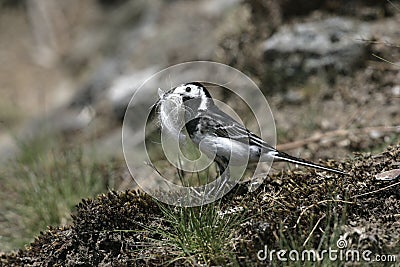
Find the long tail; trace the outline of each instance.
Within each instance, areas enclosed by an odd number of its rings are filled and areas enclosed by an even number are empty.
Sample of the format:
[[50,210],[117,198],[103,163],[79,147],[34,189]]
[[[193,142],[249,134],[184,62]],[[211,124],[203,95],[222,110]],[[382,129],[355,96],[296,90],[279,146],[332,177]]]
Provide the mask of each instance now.
[[283,152],[277,151],[276,150],[277,153],[273,155],[274,159],[281,161],[283,161],[300,165],[313,168],[327,171],[343,175],[347,175],[346,173],[337,169],[335,169],[316,164],[312,162],[299,158],[290,155]]

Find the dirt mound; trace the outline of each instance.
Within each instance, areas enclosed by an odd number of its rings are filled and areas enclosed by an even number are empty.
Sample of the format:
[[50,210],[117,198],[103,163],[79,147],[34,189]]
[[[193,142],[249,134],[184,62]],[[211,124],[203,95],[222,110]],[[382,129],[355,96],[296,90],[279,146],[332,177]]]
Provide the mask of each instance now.
[[[170,237],[174,235],[171,223],[163,209],[169,208],[154,201],[151,197],[135,191],[117,192],[110,192],[93,199],[84,200],[77,206],[77,210],[73,217],[73,224],[64,228],[51,228],[44,232],[27,248],[14,253],[4,254],[0,257],[1,265],[12,266],[121,266],[172,263],[176,264],[189,263],[226,264],[230,262],[252,265],[270,264],[270,260],[257,257],[265,247],[286,250],[304,248],[323,249],[339,245],[338,240],[344,240],[347,249],[368,250],[374,255],[380,253],[398,255],[400,246],[400,225],[399,221],[400,201],[400,185],[399,178],[388,181],[379,181],[374,176],[380,173],[399,168],[400,160],[400,144],[376,155],[366,154],[357,154],[353,159],[324,163],[347,171],[349,176],[324,175],[317,171],[305,169],[293,171],[284,171],[268,177],[255,193],[248,193],[246,184],[240,184],[217,205],[211,207],[219,210],[216,215],[228,221],[235,214],[242,214],[242,222],[233,230],[232,237],[235,245],[230,248],[234,257],[208,261],[198,255],[193,255],[188,251],[182,253],[188,257],[176,258],[177,247],[160,246],[161,242],[168,245],[167,235],[159,234],[170,232]],[[174,213],[177,209],[181,212],[188,209],[169,207]]]

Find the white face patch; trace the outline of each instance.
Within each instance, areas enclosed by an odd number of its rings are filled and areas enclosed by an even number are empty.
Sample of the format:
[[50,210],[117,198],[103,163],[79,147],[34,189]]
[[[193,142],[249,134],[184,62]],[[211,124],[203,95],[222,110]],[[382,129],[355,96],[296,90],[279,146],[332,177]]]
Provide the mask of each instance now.
[[203,91],[201,91],[201,96],[202,100],[199,107],[199,110],[207,110],[208,103],[209,99],[208,99]]
[[195,85],[190,85],[192,84],[186,85],[184,84],[177,87],[173,90],[173,93],[175,93],[187,96],[193,98],[200,98],[202,95],[202,89],[199,87]]
[[208,106],[209,99],[206,95],[202,88],[196,85],[192,84],[184,84],[175,88],[172,92],[184,96],[186,96],[192,99],[197,99],[201,100],[200,105],[198,108],[200,110],[206,110]]

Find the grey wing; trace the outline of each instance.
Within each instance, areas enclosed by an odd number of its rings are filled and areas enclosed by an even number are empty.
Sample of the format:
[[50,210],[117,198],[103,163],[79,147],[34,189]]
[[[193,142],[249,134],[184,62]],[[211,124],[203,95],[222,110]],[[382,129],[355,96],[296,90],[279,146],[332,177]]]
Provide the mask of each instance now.
[[214,131],[217,136],[229,138],[234,140],[254,146],[261,147],[264,152],[276,151],[276,149],[271,146],[262,139],[231,117],[219,109],[215,109],[208,112],[204,115],[208,117],[208,121],[213,121],[212,131]]
[[309,167],[336,173],[338,174],[345,175],[346,173],[340,170],[323,166],[300,158],[298,158],[277,150],[264,141],[228,115],[216,108],[205,113],[204,123],[210,124],[208,128],[209,134],[213,134],[218,137],[225,137],[240,142],[248,144],[257,148],[261,148],[260,155],[265,155],[268,160],[272,159],[280,161],[284,161]]

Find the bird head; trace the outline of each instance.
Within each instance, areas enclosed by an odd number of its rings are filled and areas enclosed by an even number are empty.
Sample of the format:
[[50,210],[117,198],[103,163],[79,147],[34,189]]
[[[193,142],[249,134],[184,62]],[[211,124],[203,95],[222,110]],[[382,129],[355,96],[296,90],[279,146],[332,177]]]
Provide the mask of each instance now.
[[197,82],[189,82],[191,83],[186,83],[178,86],[172,90],[174,92],[173,93],[181,95],[184,101],[192,99],[202,99],[206,100],[207,99],[211,99],[211,96],[207,89],[201,83]]
[[182,97],[184,104],[192,108],[203,110],[207,109],[209,105],[213,104],[213,100],[211,95],[208,91],[205,86],[198,82],[190,82],[178,86],[172,89],[172,94],[176,94]]

